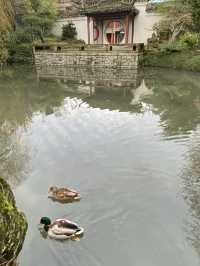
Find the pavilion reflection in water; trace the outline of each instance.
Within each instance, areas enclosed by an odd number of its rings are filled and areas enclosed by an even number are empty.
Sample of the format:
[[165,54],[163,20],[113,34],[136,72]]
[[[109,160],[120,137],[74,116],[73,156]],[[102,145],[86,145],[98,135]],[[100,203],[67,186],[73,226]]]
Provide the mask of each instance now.
[[141,106],[142,99],[147,97],[153,94],[153,91],[147,87],[144,80],[140,76],[137,69],[133,70],[114,69],[98,68],[77,68],[55,67],[49,66],[51,67],[43,67],[37,68],[37,72],[38,80],[42,82],[44,80],[52,80],[56,82],[58,87],[65,91],[70,93],[74,96],[79,95],[82,99],[93,107],[113,109],[117,109],[121,111],[139,111]]

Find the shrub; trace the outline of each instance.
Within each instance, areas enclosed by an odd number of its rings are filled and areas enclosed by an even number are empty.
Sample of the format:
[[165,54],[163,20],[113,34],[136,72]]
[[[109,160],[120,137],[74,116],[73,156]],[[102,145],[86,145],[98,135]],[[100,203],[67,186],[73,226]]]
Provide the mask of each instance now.
[[182,69],[194,71],[200,71],[200,55],[196,50],[195,52],[188,49],[183,52],[179,53],[164,54],[159,51],[154,51],[148,52],[144,55],[143,60],[142,62],[144,66],[159,67],[164,67],[174,69]]
[[69,23],[69,24],[63,26],[62,31],[62,40],[76,39],[77,35],[77,33],[75,25],[73,23]]
[[28,43],[23,43],[25,44],[18,44],[11,46],[9,52],[9,60],[8,58],[9,63],[24,63],[22,64],[28,63],[32,63],[33,61],[33,49],[32,44]]
[[184,43],[176,42],[171,43],[169,42],[165,42],[167,43],[163,43],[159,45],[159,49],[161,53],[166,54],[168,54],[176,52],[180,52],[186,48],[186,45]]
[[60,41],[58,37],[54,36],[48,36],[44,38],[44,42],[47,43],[55,43],[59,41]]
[[14,43],[19,43],[17,44],[24,43],[30,43],[32,42],[32,38],[30,32],[29,33],[28,29],[20,27],[17,27],[15,31],[11,33],[11,42]]
[[200,35],[197,33],[192,33],[188,32],[186,33],[180,37],[180,43],[182,43],[182,44],[187,46],[189,48],[196,48],[200,46]]

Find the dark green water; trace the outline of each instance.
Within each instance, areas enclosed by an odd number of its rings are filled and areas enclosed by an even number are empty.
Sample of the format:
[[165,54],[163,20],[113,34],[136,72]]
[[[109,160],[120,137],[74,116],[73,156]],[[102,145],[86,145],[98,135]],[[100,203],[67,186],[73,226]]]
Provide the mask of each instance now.
[[[5,177],[13,186],[18,205],[27,214],[29,229],[19,261],[21,266],[122,266],[200,266],[200,89],[200,78],[199,74],[160,69],[147,69],[141,73],[84,69],[52,69],[34,70],[23,67],[16,69],[8,69],[0,74],[0,175]],[[41,216],[47,216],[54,218],[66,217],[77,222],[85,228],[85,234],[80,242],[58,242],[42,238],[36,226]],[[48,188],[53,185],[73,187],[81,192],[82,200],[76,203],[64,205],[50,201],[47,197]]]

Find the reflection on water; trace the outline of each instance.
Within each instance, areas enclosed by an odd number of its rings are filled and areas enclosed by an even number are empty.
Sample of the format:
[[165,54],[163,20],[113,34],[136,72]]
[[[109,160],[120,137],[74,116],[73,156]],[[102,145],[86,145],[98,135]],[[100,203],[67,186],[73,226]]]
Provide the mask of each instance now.
[[183,194],[186,201],[190,207],[190,215],[192,215],[193,219],[188,221],[189,225],[190,224],[188,237],[192,242],[200,256],[200,130],[199,125],[196,131],[192,133],[189,144],[188,152],[186,156],[186,164],[182,171],[183,189]]
[[163,71],[159,71],[156,73],[157,79],[151,79],[151,78],[146,81],[148,88],[154,88],[154,97],[151,97],[148,102],[153,105],[154,112],[159,114],[162,125],[164,129],[165,134],[169,136],[169,137],[174,136],[176,137],[178,134],[183,135],[188,133],[196,128],[200,121],[199,110],[199,78],[198,74],[187,73],[183,72],[171,71],[167,72]]
[[[89,266],[110,265],[161,266],[177,266],[200,265],[200,241],[199,237],[200,213],[199,183],[200,169],[200,132],[199,128],[200,116],[200,76],[191,73],[157,69],[147,69],[139,73],[129,70],[66,68],[51,67],[36,70],[22,68],[6,70],[0,74],[0,174],[9,180],[15,188],[15,193],[18,204],[26,212],[29,222],[29,230],[20,260],[21,266],[43,266],[74,265]],[[85,237],[79,242],[69,242],[61,243],[42,238],[36,227],[39,218],[45,215],[52,217],[66,217],[77,222],[85,228]],[[50,201],[47,197],[48,188],[53,185],[57,185],[73,187],[82,193],[81,202],[64,205]]]

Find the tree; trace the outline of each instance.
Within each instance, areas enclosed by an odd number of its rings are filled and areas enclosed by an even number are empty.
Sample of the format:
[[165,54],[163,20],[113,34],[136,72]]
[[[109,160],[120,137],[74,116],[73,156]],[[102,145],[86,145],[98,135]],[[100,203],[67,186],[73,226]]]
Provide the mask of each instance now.
[[11,0],[0,0],[0,65],[1,65],[6,62],[6,61],[8,57],[8,51],[7,47],[8,41],[8,33],[10,29],[11,31],[12,26],[14,23],[14,12],[13,1]]
[[186,0],[186,2],[190,5],[191,9],[193,22],[195,27],[195,30],[198,32],[200,32],[200,1],[198,0]]
[[26,29],[26,32],[29,32],[33,41],[39,38],[42,42],[44,42],[44,38],[49,32],[52,26],[56,19],[57,13],[57,9],[54,0],[23,0],[23,4],[24,12],[21,17],[21,22],[22,26]]
[[154,28],[159,38],[162,34],[166,37],[172,42],[176,40],[180,35],[181,34],[191,30],[193,27],[191,9],[187,2],[184,1],[186,0],[174,0],[176,1],[171,1],[167,2],[164,4],[160,5],[157,9],[158,12],[163,14],[164,15],[162,20],[154,26]]
[[63,26],[62,31],[62,40],[68,40],[72,39],[70,40],[76,39],[77,33],[75,25],[73,23],[69,23],[69,24]]
[[14,21],[14,8],[13,1],[11,0],[0,0],[0,30],[4,30],[10,27]]

